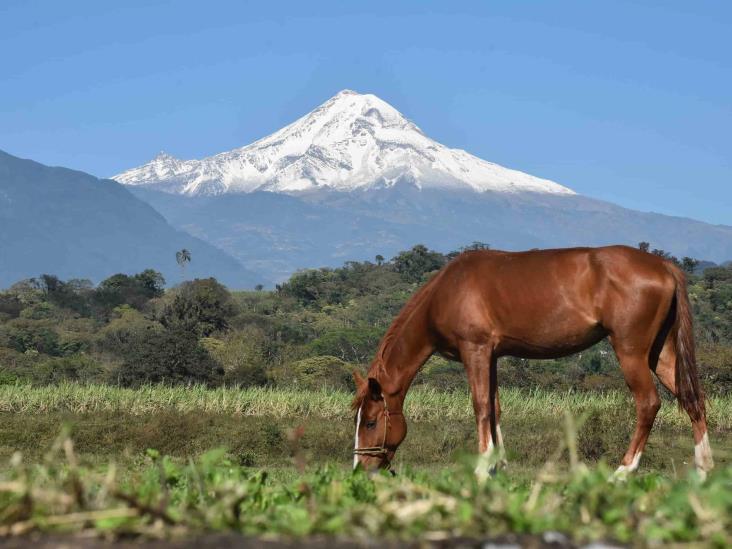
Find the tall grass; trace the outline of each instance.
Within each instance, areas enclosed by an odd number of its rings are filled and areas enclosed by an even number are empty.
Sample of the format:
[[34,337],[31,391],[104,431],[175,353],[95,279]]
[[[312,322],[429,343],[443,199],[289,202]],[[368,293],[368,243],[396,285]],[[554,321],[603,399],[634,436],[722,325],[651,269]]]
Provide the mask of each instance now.
[[[430,540],[463,536],[476,539],[512,532],[527,535],[559,530],[575,541],[613,539],[638,545],[689,542],[725,547],[732,543],[732,469],[723,459],[705,484],[682,466],[683,455],[689,456],[691,439],[675,448],[670,436],[657,436],[644,455],[644,473],[621,483],[607,483],[610,470],[602,461],[591,469],[582,463],[596,462],[598,453],[611,457],[624,450],[634,409],[631,397],[621,392],[589,394],[505,389],[501,393],[502,408],[512,424],[509,468],[484,485],[476,481],[471,458],[451,454],[469,437],[473,445],[472,410],[469,395],[416,388],[409,393],[404,413],[416,423],[402,451],[405,463],[430,464],[428,469],[397,466],[399,477],[381,476],[371,479],[359,472],[352,474],[337,463],[350,464],[352,433],[350,395],[344,391],[146,386],[136,390],[71,383],[52,387],[0,386],[0,413],[5,413],[0,445],[13,448],[0,474],[0,536],[23,535],[33,531],[72,532],[109,537],[136,535],[155,537],[183,536],[215,531],[252,535],[337,536],[372,541],[379,539]],[[714,428],[728,430],[732,422],[732,397],[711,399],[710,414]],[[688,420],[671,401],[664,404],[658,422],[688,428]],[[75,414],[83,428],[69,427],[56,439],[38,435],[59,429],[59,414]],[[580,418],[588,412],[594,416],[579,433],[567,413]],[[292,418],[336,419],[309,422],[306,430],[292,429]],[[553,422],[566,425],[566,434],[549,426]],[[284,463],[288,468],[286,477],[275,474]],[[88,452],[101,452],[99,459],[90,459]],[[446,427],[435,433],[435,421]],[[224,445],[228,450],[205,450]]]
[[[65,383],[57,386],[37,387],[26,385],[0,385],[0,412],[15,413],[62,413],[85,414],[99,412],[116,412],[142,416],[161,412],[200,413],[281,418],[304,417],[331,419],[345,419],[351,416],[350,404],[352,395],[346,392],[333,390],[306,391],[294,389],[254,388],[208,388],[198,385],[185,387],[177,386],[149,385],[136,389],[126,389],[111,386]],[[633,414],[634,406],[631,395],[620,392],[593,393],[555,392],[544,390],[526,391],[508,388],[500,392],[502,411],[516,419],[539,417],[551,417],[562,418],[566,412],[579,416],[586,412],[598,414]],[[408,395],[405,405],[405,414],[412,421],[435,421],[470,418],[473,414],[469,394],[461,392],[444,392],[416,387]],[[709,398],[709,421],[712,428],[728,430],[732,427],[732,396]],[[658,414],[657,424],[675,426],[688,426],[688,417],[670,401],[666,401]]]

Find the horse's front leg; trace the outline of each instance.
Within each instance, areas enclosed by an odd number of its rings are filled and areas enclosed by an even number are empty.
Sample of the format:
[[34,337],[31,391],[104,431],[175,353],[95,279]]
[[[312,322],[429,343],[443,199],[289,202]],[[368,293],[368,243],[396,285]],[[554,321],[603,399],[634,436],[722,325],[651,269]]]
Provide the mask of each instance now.
[[492,347],[486,344],[465,343],[460,349],[460,355],[464,364],[470,385],[478,435],[479,456],[475,472],[479,480],[483,481],[494,474],[499,461],[505,459],[505,454],[502,455],[502,438],[499,434],[497,396],[496,370],[497,361],[492,351]]

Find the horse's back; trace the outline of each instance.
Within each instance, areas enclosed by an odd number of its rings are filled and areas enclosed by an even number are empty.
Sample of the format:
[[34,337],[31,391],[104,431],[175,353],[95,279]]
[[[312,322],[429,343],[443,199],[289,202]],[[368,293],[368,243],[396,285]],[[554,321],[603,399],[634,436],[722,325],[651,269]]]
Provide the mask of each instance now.
[[[576,284],[584,279],[591,279],[596,283],[601,283],[604,278],[622,279],[623,283],[663,281],[671,280],[669,262],[663,258],[626,245],[613,245],[601,247],[581,247],[533,250],[514,252],[495,250],[482,250],[465,252],[447,266],[446,270],[454,269],[463,278],[470,275],[480,277],[492,276],[495,281],[504,283],[509,280],[525,287],[532,282],[539,281],[543,284],[548,282]],[[510,280],[514,275],[519,278]]]
[[448,334],[447,338],[500,341],[507,353],[534,356],[546,354],[542,349],[553,349],[551,355],[562,355],[588,346],[605,336],[622,315],[634,309],[667,306],[668,286],[673,280],[663,259],[627,246],[608,246],[522,251],[524,252],[475,251],[462,254],[444,269],[433,293],[433,320],[439,332]]

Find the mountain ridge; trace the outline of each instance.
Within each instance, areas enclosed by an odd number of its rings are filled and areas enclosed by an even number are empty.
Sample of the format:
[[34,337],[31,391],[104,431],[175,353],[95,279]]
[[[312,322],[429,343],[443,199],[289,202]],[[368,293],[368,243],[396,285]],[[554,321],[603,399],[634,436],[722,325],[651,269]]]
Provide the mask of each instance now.
[[116,273],[133,273],[152,268],[161,271],[170,285],[179,281],[180,271],[175,261],[175,252],[183,248],[191,250],[193,261],[185,268],[188,277],[215,276],[233,287],[253,287],[260,280],[237,261],[215,246],[172,227],[154,207],[131,194],[127,188],[110,179],[99,179],[83,172],[61,167],[52,167],[0,151],[0,287],[45,273],[57,275],[62,278],[88,278],[96,282]]
[[732,258],[732,227],[648,212],[638,212],[610,203],[578,195],[565,196],[542,193],[479,193],[433,189],[419,190],[409,185],[363,192],[323,192],[319,194],[291,195],[259,191],[250,193],[192,197],[161,192],[142,187],[132,188],[132,192],[155,207],[175,226],[215,244],[271,282],[282,282],[293,272],[301,268],[337,267],[347,260],[372,260],[378,254],[388,258],[419,243],[442,252],[448,252],[475,241],[487,242],[494,248],[511,250],[617,244],[636,245],[643,240],[680,257],[687,256],[719,262]]
[[279,130],[248,145],[198,160],[182,160],[162,152],[149,162],[116,175],[112,178],[129,186],[143,186],[177,194],[193,196],[266,191],[293,194],[323,190],[358,190],[389,187],[405,181],[419,188],[507,192],[541,192],[563,194],[576,194],[572,190],[560,184],[483,160],[460,149],[451,149],[429,138],[411,121],[389,104],[374,95],[343,90],[304,116]]

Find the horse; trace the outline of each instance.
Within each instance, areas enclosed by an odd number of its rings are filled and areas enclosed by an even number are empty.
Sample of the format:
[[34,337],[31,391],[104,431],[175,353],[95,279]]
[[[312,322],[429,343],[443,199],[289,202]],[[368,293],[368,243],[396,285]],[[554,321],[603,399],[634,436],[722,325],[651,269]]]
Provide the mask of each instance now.
[[496,465],[505,461],[497,377],[497,358],[508,355],[528,359],[558,358],[581,351],[608,337],[635,402],[636,422],[634,434],[615,474],[622,477],[636,470],[661,402],[651,373],[673,394],[691,419],[695,448],[694,464],[702,477],[714,467],[707,431],[705,399],[697,374],[691,312],[684,272],[667,259],[625,245],[520,251],[477,250],[462,253],[441,269],[408,300],[381,340],[365,380],[355,371],[356,395],[353,401],[355,416],[354,467],[390,469],[396,450],[408,433],[403,407],[410,385],[423,364],[434,352],[463,364],[468,378],[477,428],[479,457],[476,474],[484,478],[495,473]]

